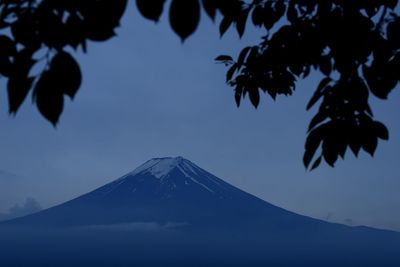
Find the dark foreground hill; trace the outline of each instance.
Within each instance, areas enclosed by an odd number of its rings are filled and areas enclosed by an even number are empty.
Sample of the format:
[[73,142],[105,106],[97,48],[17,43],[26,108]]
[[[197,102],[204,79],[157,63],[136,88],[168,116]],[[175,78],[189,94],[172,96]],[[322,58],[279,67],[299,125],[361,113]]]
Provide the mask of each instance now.
[[188,160],[179,157],[152,159],[130,173],[104,186],[70,201],[35,214],[5,222],[0,225],[0,266],[400,266],[400,234],[366,227],[351,227],[326,222],[299,215],[272,205],[229,184],[200,168]]

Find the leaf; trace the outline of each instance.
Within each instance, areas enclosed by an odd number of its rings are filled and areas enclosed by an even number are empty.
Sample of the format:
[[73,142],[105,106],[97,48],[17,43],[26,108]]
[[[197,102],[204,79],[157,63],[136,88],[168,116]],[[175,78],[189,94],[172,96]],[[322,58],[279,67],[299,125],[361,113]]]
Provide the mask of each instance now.
[[10,58],[6,57],[0,57],[0,75],[7,77],[9,77],[11,75],[11,71],[12,65]]
[[391,69],[387,65],[372,67],[374,66],[368,67],[364,65],[362,69],[365,78],[368,84],[370,91],[377,97],[381,99],[387,99],[389,93],[394,89],[398,82],[397,76],[391,75]]
[[63,92],[56,87],[56,82],[49,71],[44,71],[35,86],[34,91],[34,99],[36,102],[37,107],[41,114],[55,126],[56,126],[63,109]]
[[377,135],[377,137],[383,140],[388,140],[389,138],[389,134],[388,130],[386,126],[380,122],[376,121],[373,122],[373,127]]
[[311,171],[315,169],[320,165],[322,158],[320,155],[314,162],[310,170]]
[[252,21],[255,26],[260,27],[263,25],[263,9],[261,5],[257,5],[253,10],[252,15]]
[[12,69],[11,71],[12,65],[11,59],[17,52],[16,45],[13,40],[9,37],[5,35],[0,35],[0,74],[7,77],[11,75]]
[[240,106],[241,98],[243,90],[243,86],[238,84],[235,89],[235,99],[237,107],[239,107]]
[[363,150],[370,154],[372,156],[374,156],[374,153],[377,147],[378,141],[376,136],[370,133],[368,133],[364,132],[363,140],[362,146]]
[[35,62],[31,57],[32,53],[25,49],[18,52],[14,58],[14,61],[10,68],[9,73],[10,74],[7,86],[9,105],[9,113],[15,114],[23,102],[27,95],[31,87],[33,82],[33,78],[27,77],[30,71]]
[[323,157],[326,162],[329,166],[334,167],[334,165],[338,158],[338,153],[335,140],[333,135],[331,131],[329,134],[328,132],[328,136],[326,136],[322,145],[322,151]]
[[308,129],[308,131],[310,131],[316,127],[319,124],[326,120],[328,116],[327,115],[326,113],[322,108],[313,118],[310,123]]
[[303,163],[307,169],[316,151],[320,145],[324,134],[325,133],[325,129],[327,124],[323,124],[310,132],[309,133],[306,140],[305,148],[305,152],[303,158]]
[[65,52],[59,52],[53,59],[50,65],[50,72],[57,84],[53,84],[56,86],[66,95],[73,99],[78,90],[80,86],[82,81],[82,77],[80,68],[78,64],[75,60],[69,53]]
[[323,94],[323,92],[326,87],[332,80],[330,77],[324,77],[326,78],[322,79],[320,83],[307,105],[306,110],[309,110],[320,98]]
[[397,18],[397,19],[389,23],[387,27],[387,37],[389,42],[393,44],[393,46],[398,47],[400,46],[400,40],[399,36],[400,32],[400,18]]
[[331,74],[332,68],[331,60],[329,56],[321,56],[319,64],[320,71],[325,75],[328,76]]
[[217,6],[216,5],[216,1],[214,0],[202,0],[202,4],[204,9],[209,17],[214,21],[216,13]]
[[238,68],[238,66],[236,63],[232,65],[227,72],[226,77],[226,82],[230,81],[232,78],[234,74]]
[[7,85],[8,96],[9,104],[9,113],[11,114],[15,114],[18,110],[21,105],[24,101],[31,88],[34,79],[30,77],[31,78],[23,77],[11,77],[13,78],[9,78]]
[[260,98],[259,89],[256,87],[251,87],[253,88],[249,88],[248,93],[249,91],[249,97],[251,102],[255,108],[257,108],[259,104],[260,100]]
[[233,23],[233,19],[231,17],[225,16],[222,20],[219,27],[220,35],[220,37],[222,37],[231,25]]
[[15,55],[17,51],[16,46],[13,40],[8,36],[4,35],[0,35],[0,56],[3,57],[8,57],[13,56]]
[[348,130],[347,134],[349,137],[349,146],[352,151],[357,158],[362,145],[361,142],[361,140],[359,134],[359,126],[354,126]]
[[309,150],[305,150],[303,157],[303,163],[306,168],[306,170],[309,166],[314,155],[315,151]]
[[38,30],[40,38],[45,45],[52,48],[60,49],[64,47],[67,43],[66,34],[66,28],[62,21],[62,17],[56,14],[49,8],[38,8]]
[[93,41],[102,42],[112,38],[116,36],[115,32],[113,27],[98,27],[95,23],[89,24],[86,20],[83,25],[85,30],[85,34],[87,38]]
[[79,45],[83,45],[85,41],[86,36],[84,28],[84,23],[82,19],[76,14],[74,14],[69,16],[67,20],[65,25],[66,39],[69,44],[74,48],[77,49]]
[[331,149],[327,149],[323,152],[323,156],[326,162],[329,166],[334,167],[334,165],[338,158],[338,153],[335,151]]
[[268,1],[269,2],[266,2],[263,9],[262,8],[263,13],[262,18],[263,16],[263,24],[266,29],[269,30],[272,28],[276,21],[275,12],[272,6],[272,2]]
[[16,42],[20,43],[26,48],[30,49],[35,50],[40,47],[41,41],[38,32],[37,25],[37,21],[35,17],[30,13],[26,12],[19,16],[17,20],[11,25],[11,32]]
[[243,64],[251,48],[252,47],[248,46],[243,49],[242,50],[239,55],[237,63],[240,68]]
[[94,41],[104,41],[109,39],[115,36],[115,33],[114,29],[119,26],[119,22],[126,8],[127,0],[116,0],[112,1],[102,0],[87,0],[85,1],[79,1],[83,4],[81,4],[80,12],[84,18],[84,28],[87,38]]
[[161,15],[163,11],[165,0],[136,0],[136,4],[139,11],[142,15],[144,17],[148,19],[153,21],[158,22]]
[[224,61],[222,62],[227,61],[233,61],[232,57],[228,55],[220,55],[216,57],[215,60],[218,61]]
[[199,23],[200,15],[200,7],[199,0],[172,0],[170,8],[169,16],[170,24],[175,33],[181,38],[182,42],[195,31]]
[[79,12],[86,20],[90,20],[92,24],[96,25],[99,27],[114,28],[118,26],[121,18],[125,12],[128,0],[86,0],[84,1],[79,1]]
[[242,37],[244,33],[247,20],[248,15],[250,10],[249,8],[242,10],[236,21],[236,28],[240,38]]

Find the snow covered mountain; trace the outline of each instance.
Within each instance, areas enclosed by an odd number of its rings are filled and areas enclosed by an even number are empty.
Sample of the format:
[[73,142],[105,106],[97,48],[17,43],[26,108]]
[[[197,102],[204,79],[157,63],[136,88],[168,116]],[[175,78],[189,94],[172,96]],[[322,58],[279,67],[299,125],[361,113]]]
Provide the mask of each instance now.
[[175,224],[206,228],[218,225],[242,227],[248,224],[254,226],[259,224],[265,226],[265,218],[269,225],[281,225],[287,223],[296,223],[298,217],[309,223],[320,223],[319,221],[310,219],[281,209],[251,195],[227,183],[202,169],[190,161],[181,157],[172,157],[151,159],[131,172],[116,180],[82,196],[62,204],[32,215],[10,221],[9,223],[15,225],[56,226],[76,226],[116,224],[138,222],[154,222],[162,224]]
[[[187,259],[204,260],[204,266],[215,266],[215,262],[232,263],[241,266],[264,266],[268,263],[272,266],[400,266],[400,233],[378,230],[365,227],[350,227],[343,225],[330,223],[304,216],[282,209],[247,193],[227,183],[182,157],[151,159],[128,174],[91,192],[57,206],[23,217],[0,223],[0,251],[11,251],[0,256],[0,261],[14,263],[19,256],[12,251],[33,251],[31,256],[26,256],[27,267],[34,261],[41,267],[43,262],[39,261],[34,251],[39,247],[43,249],[42,253],[47,259],[46,263],[70,262],[74,266],[78,263],[88,267],[87,261],[96,266],[117,266],[116,261],[125,267],[127,263],[148,266],[151,261],[156,266],[164,266],[167,261],[173,266],[188,266]],[[17,237],[10,235],[7,242],[1,240],[11,233],[8,229],[25,229],[31,229],[26,232],[16,231]],[[63,240],[55,254],[46,253],[54,248],[54,243]],[[81,256],[72,259],[64,251]],[[92,247],[91,254],[87,251],[87,247]],[[131,251],[141,251],[135,255]],[[100,253],[106,249],[108,253]]]

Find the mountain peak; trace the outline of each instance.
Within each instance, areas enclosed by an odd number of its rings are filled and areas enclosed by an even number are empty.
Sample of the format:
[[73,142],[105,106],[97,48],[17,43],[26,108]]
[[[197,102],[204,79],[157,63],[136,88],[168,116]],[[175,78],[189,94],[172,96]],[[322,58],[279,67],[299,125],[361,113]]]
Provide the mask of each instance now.
[[129,173],[129,175],[135,175],[140,173],[147,172],[160,179],[165,176],[178,166],[192,169],[193,167],[197,167],[193,163],[186,159],[180,156],[175,157],[152,158],[134,170],[133,172]]

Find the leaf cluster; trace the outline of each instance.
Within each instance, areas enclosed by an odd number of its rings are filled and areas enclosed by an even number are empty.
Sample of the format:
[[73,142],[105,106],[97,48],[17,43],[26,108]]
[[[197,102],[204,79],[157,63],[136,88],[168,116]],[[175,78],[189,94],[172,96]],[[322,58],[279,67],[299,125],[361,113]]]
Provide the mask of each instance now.
[[56,1],[46,0],[39,1],[31,0],[25,0],[15,1],[9,0],[0,2],[0,29],[3,33],[0,37],[0,75],[6,78],[10,113],[15,115],[31,90],[33,90],[32,99],[37,106],[41,114],[54,125],[56,125],[63,110],[64,95],[73,99],[81,85],[82,77],[79,65],[67,50],[68,46],[75,50],[79,48],[86,52],[87,46],[87,40],[96,41],[106,41],[115,35],[114,29],[119,25],[119,21],[125,9],[127,1],[123,0],[110,1],[106,0],[60,0]]
[[[297,80],[307,77],[311,71],[320,72],[323,76],[307,106],[307,111],[319,103],[319,108],[309,125],[303,161],[306,168],[313,169],[319,166],[322,160],[333,167],[339,157],[343,159],[348,148],[357,156],[361,149],[373,156],[379,139],[387,140],[389,136],[387,129],[381,122],[374,120],[373,112],[369,104],[370,95],[385,100],[391,91],[398,85],[400,64],[400,19],[396,11],[398,0],[370,0],[356,1],[334,0],[298,0],[254,1],[247,5],[242,1],[238,0],[242,6],[242,12],[251,14],[251,21],[255,27],[260,27],[266,31],[259,45],[244,48],[236,60],[225,54],[215,59],[229,67],[226,76],[227,83],[234,88],[235,101],[239,107],[241,99],[247,96],[256,109],[260,100],[260,92],[265,92],[275,100],[278,95],[291,95],[295,89]],[[238,29],[238,35],[243,33]]]

